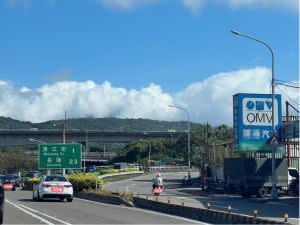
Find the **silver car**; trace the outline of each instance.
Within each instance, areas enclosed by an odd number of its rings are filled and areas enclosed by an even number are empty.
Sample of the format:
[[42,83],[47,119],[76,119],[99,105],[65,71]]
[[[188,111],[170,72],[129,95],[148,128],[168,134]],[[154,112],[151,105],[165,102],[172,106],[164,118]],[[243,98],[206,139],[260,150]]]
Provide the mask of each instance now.
[[53,198],[57,198],[61,200],[67,199],[68,202],[72,202],[73,198],[73,189],[72,185],[68,180],[66,177],[58,175],[47,175],[49,176],[44,176],[38,184],[33,187],[33,200],[37,200],[41,201],[44,199]]

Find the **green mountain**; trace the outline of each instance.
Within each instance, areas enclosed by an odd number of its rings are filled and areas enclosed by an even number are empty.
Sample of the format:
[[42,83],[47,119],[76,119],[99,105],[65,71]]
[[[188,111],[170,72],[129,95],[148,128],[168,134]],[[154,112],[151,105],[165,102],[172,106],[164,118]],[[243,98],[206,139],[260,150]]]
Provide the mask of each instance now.
[[[186,121],[173,122],[152,120],[148,119],[130,119],[108,118],[79,118],[77,119],[67,119],[67,129],[86,130],[109,130],[132,131],[166,131],[170,130],[183,131],[187,130],[187,125]],[[0,129],[28,129],[32,128],[45,129],[60,129],[64,120],[53,120],[45,122],[39,123],[34,123],[16,120],[8,117],[0,117]],[[196,123],[191,123],[191,127],[196,127],[201,125]]]

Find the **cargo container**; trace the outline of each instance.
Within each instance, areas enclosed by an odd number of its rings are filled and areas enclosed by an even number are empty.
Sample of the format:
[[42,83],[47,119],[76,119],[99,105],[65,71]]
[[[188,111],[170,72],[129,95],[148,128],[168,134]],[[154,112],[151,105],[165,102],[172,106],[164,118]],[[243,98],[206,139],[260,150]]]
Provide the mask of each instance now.
[[[225,158],[224,161],[224,176],[225,182],[229,190],[239,191],[243,197],[249,197],[253,195],[257,195],[259,197],[265,197],[271,191],[272,185],[272,159],[268,158]],[[277,186],[279,193],[287,191],[289,180],[288,172],[287,159],[285,158],[278,159],[278,157],[275,161],[275,178]]]

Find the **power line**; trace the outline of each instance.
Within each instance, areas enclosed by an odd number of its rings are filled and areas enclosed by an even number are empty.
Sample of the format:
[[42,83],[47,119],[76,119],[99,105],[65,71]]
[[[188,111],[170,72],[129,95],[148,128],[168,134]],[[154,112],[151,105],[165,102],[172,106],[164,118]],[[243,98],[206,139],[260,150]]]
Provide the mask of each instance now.
[[277,81],[281,83],[293,85],[299,85],[299,80],[298,82],[294,81],[285,81],[276,79],[275,81]]
[[[285,94],[284,91],[279,86],[278,87],[281,90],[282,94],[284,94],[289,100],[291,100],[293,103],[297,104],[299,106],[299,103],[298,103],[292,99],[291,97],[289,97],[288,92]],[[295,111],[298,111],[295,109]],[[287,91],[287,90],[286,90]]]
[[276,84],[279,85],[285,86],[293,88],[295,88],[299,89],[299,85],[297,86],[289,84],[282,83],[277,81]]

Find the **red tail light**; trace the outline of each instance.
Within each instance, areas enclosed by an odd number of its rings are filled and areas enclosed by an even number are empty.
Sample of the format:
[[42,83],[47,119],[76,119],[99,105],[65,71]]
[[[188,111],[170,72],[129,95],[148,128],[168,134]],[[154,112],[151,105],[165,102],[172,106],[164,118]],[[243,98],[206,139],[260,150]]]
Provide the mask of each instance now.
[[47,188],[52,186],[49,184],[43,184],[41,185],[43,188]]
[[64,187],[69,188],[73,187],[72,186],[71,184],[67,184],[65,185],[64,186]]

